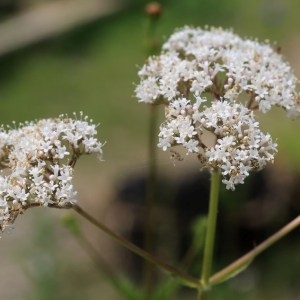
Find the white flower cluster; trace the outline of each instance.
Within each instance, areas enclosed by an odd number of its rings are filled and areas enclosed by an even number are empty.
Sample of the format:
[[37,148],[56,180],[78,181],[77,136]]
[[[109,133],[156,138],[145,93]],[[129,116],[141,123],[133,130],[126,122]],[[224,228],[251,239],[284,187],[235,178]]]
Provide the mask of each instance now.
[[[189,100],[183,98],[171,102],[166,122],[161,125],[159,136],[159,142],[158,146],[164,150],[177,145],[182,145],[187,151],[187,153],[197,153],[199,158],[205,167],[212,169],[220,169],[223,177],[223,181],[227,189],[234,189],[236,184],[243,183],[250,171],[262,169],[267,163],[273,161],[275,152],[277,152],[277,146],[272,140],[271,135],[262,133],[259,128],[259,123],[255,121],[253,112],[241,104],[233,103],[226,101],[214,101],[210,107],[201,107],[203,100],[199,97],[196,103],[192,104]],[[205,133],[212,133],[215,140],[211,142],[205,137]]]
[[[203,166],[210,169],[218,169],[222,173],[223,181],[228,189],[234,189],[237,184],[243,183],[250,171],[262,169],[268,162],[272,162],[278,146],[272,140],[271,135],[260,132],[259,123],[254,120],[254,111],[258,110],[264,113],[270,110],[271,106],[279,106],[286,110],[289,116],[300,116],[300,95],[297,91],[298,80],[293,73],[290,66],[282,57],[279,52],[272,48],[268,42],[263,43],[250,39],[242,39],[231,31],[218,28],[199,28],[185,27],[173,33],[164,45],[160,55],[150,57],[139,72],[140,82],[135,88],[136,95],[140,102],[155,104],[163,103],[166,107],[166,121],[160,126],[159,141],[158,146],[165,151],[176,145],[182,145],[188,153],[196,153]],[[174,157],[181,159],[179,154],[173,150]],[[206,101],[206,105],[201,104]]]
[[37,205],[63,207],[76,203],[76,192],[72,183],[73,169],[77,160],[81,155],[95,153],[102,155],[102,143],[98,141],[96,126],[80,113],[80,119],[72,119],[65,115],[62,115],[54,119],[45,119],[34,122],[27,122],[21,125],[17,128],[10,128],[6,130],[2,127],[0,131],[0,163],[2,168],[6,168],[0,176],[0,229],[3,230],[9,224],[13,223],[16,216],[28,207]]
[[300,96],[296,91],[297,79],[294,75],[289,64],[284,61],[281,55],[274,50],[268,43],[260,43],[254,40],[240,38],[232,32],[217,28],[212,28],[205,30],[198,28],[185,27],[175,32],[163,46],[162,55],[150,57],[139,73],[141,80],[136,87],[136,95],[140,102],[151,103],[169,102],[179,97],[203,96],[204,92],[212,95],[214,99],[222,99],[235,102],[244,102],[249,109],[258,109],[263,112],[267,112],[273,104],[282,107],[292,116],[300,115]]

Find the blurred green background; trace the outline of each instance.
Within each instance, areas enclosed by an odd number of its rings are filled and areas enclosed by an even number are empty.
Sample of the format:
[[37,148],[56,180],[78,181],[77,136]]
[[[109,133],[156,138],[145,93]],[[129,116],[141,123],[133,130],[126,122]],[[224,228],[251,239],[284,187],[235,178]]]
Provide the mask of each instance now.
[[[134,83],[138,83],[137,70],[144,63],[146,55],[146,36],[148,20],[144,12],[144,6],[148,1],[132,0],[116,5],[116,11],[104,17],[88,20],[52,36],[5,53],[0,56],[0,114],[1,124],[56,116],[63,113],[83,112],[100,124],[99,131],[100,140],[107,141],[104,150],[104,162],[95,162],[96,158],[88,157],[81,160],[76,171],[76,183],[78,187],[80,203],[105,223],[119,231],[130,227],[130,220],[115,202],[115,183],[126,179],[130,174],[147,171],[147,128],[148,112],[147,107],[138,103],[134,96]],[[18,218],[15,224],[15,229],[4,235],[0,242],[1,263],[0,276],[1,299],[10,300],[83,299],[121,299],[98,272],[89,257],[61,223],[60,219],[66,212],[35,209]],[[227,0],[196,0],[178,1],[166,0],[160,2],[163,7],[163,13],[157,27],[156,37],[161,44],[176,28],[186,25],[203,26],[208,25],[232,28],[238,35],[274,41],[291,64],[296,74],[300,76],[299,48],[300,44],[300,2],[296,0],[257,0],[249,1]],[[257,270],[252,269],[240,279],[224,285],[215,293],[214,299],[300,299],[299,249],[283,247],[284,239],[260,259],[262,276],[256,274]],[[283,111],[275,110],[267,116],[260,117],[263,127],[279,140],[279,153],[275,164],[287,174],[300,171],[299,120],[287,120]],[[114,269],[122,271],[124,263],[122,251],[112,242],[92,227],[82,222],[88,235]],[[39,6],[64,0],[49,1],[7,0],[0,4],[1,26],[18,15],[34,9]],[[190,162],[180,168],[174,168],[167,153],[159,154],[159,168],[167,173],[170,169],[174,177],[183,176],[184,172],[195,171],[199,168]],[[195,295],[184,290],[187,299],[193,299]]]

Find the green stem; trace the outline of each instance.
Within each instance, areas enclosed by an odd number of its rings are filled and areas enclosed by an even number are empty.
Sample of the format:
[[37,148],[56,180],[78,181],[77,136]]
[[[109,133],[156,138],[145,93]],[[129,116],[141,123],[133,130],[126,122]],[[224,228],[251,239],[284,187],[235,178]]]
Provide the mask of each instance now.
[[[153,252],[154,238],[153,225],[155,224],[154,215],[155,196],[157,177],[156,147],[157,109],[157,105],[150,105],[149,131],[148,154],[149,160],[149,164],[146,195],[145,212],[144,241],[144,249],[148,252]],[[153,273],[151,264],[145,261],[143,271],[143,280],[145,295],[145,300],[150,296],[153,279]]]
[[167,264],[163,261],[140,248],[130,242],[121,236],[111,230],[103,224],[99,222],[85,211],[81,207],[77,205],[73,205],[73,209],[79,214],[91,223],[104,232],[117,242],[117,243],[146,260],[157,267],[166,272],[179,279],[184,285],[194,288],[201,288],[201,284],[198,279],[194,278],[171,266]]
[[156,38],[156,34],[158,22],[160,18],[156,16],[154,16],[148,15],[148,23],[146,35],[146,53],[147,57],[150,56],[154,55],[158,52],[159,48],[159,44]]
[[203,262],[201,278],[201,282],[203,285],[204,289],[198,293],[198,299],[204,299],[207,290],[209,286],[209,280],[211,273],[212,264],[213,258],[214,245],[217,219],[218,205],[219,192],[220,178],[219,170],[213,170],[211,176],[210,196],[209,203],[209,210],[208,214],[207,225],[204,250]]
[[293,230],[300,226],[300,215],[293,220],[285,226],[252,250],[231,264],[215,274],[209,279],[209,283],[214,285],[219,283],[229,278],[232,273],[233,275],[244,267],[251,263],[253,259],[272,245],[279,240],[285,236]]
[[[157,178],[156,140],[157,134],[157,105],[149,105],[149,125],[148,156],[149,162],[146,195],[145,208],[144,243],[144,249],[148,252],[153,253],[154,249],[154,231],[153,229],[155,222],[153,214],[154,214],[156,184]],[[153,15],[153,11],[146,6],[145,8],[148,16],[148,23],[146,36],[147,42],[147,55],[154,55],[158,49],[158,44],[155,37],[156,35],[156,30],[159,18],[157,14]],[[153,285],[153,272],[152,265],[145,260],[143,266],[143,276],[144,300],[150,299]],[[156,9],[161,9],[160,5],[154,4]]]

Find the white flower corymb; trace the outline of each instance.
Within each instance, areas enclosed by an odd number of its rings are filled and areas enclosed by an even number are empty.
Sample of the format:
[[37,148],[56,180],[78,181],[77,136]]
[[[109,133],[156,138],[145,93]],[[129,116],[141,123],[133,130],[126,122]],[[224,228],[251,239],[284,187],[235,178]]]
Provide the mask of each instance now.
[[[220,169],[223,176],[223,181],[228,189],[234,189],[236,184],[243,183],[245,178],[249,175],[249,171],[260,170],[269,162],[273,161],[274,155],[277,151],[277,144],[273,142],[271,136],[262,132],[259,128],[259,124],[254,118],[253,112],[240,104],[217,100],[213,102],[211,106],[202,108],[200,104],[191,106],[190,101],[179,99],[172,102],[167,119],[161,126],[159,136],[159,142],[158,146],[164,150],[180,144],[186,149],[187,153],[196,153],[204,168],[215,169]],[[209,132],[212,136],[213,142],[208,142],[204,136]],[[174,110],[174,107],[180,107],[180,110]]]
[[146,63],[139,72],[140,82],[136,88],[136,95],[140,102],[151,103],[167,103],[181,97],[190,98],[196,96],[204,97],[204,92],[212,95],[214,99],[224,99],[230,101],[244,103],[246,107],[252,110],[258,109],[265,113],[274,105],[284,108],[291,116],[300,115],[300,98],[296,88],[298,80],[293,73],[290,66],[274,48],[268,43],[260,43],[255,40],[241,38],[229,30],[224,30],[220,28],[210,28],[206,29],[185,27],[176,31],[165,43],[161,55],[150,57]]
[[77,161],[81,155],[95,153],[101,157],[103,144],[97,139],[97,133],[96,126],[80,113],[80,119],[74,119],[70,118],[66,115],[62,115],[57,118],[51,119],[44,119],[33,122],[26,122],[18,127],[5,130],[1,127],[0,138],[0,163],[3,168],[8,168],[7,175],[0,175],[0,229],[3,230],[7,225],[12,223],[18,214],[29,207],[39,205],[61,207],[73,205],[76,201],[76,192],[72,183],[73,173],[73,169]]

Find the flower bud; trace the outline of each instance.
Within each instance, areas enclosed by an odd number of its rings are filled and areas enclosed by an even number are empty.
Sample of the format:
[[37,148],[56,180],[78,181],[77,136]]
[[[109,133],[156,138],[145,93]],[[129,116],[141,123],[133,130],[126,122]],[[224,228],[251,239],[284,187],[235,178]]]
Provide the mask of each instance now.
[[145,11],[148,16],[152,18],[156,18],[160,17],[160,16],[162,12],[162,7],[160,3],[156,2],[149,2],[145,7]]

